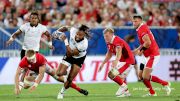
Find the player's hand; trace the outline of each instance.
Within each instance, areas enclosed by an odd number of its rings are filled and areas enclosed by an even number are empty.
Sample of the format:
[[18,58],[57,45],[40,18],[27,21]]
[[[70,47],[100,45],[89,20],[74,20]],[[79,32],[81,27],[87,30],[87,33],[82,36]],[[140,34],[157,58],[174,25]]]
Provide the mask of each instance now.
[[104,65],[105,64],[101,64],[98,71],[99,73],[101,71]]
[[21,91],[20,90],[18,86],[16,89],[15,87],[15,94],[18,95],[19,95]]
[[137,49],[133,51],[133,53],[134,55],[138,55],[140,51],[141,50]]
[[31,92],[35,90],[38,85],[39,84],[35,82],[33,85],[32,87],[31,85],[30,92]]
[[29,91],[29,92],[33,92],[36,88],[35,86],[32,86]]
[[140,57],[143,53],[143,50],[141,52],[140,50],[138,54]]
[[11,38],[6,42],[6,46],[10,45],[14,40],[15,39]]
[[112,62],[112,67],[115,68],[117,66],[118,62],[119,61],[115,60],[113,61]]

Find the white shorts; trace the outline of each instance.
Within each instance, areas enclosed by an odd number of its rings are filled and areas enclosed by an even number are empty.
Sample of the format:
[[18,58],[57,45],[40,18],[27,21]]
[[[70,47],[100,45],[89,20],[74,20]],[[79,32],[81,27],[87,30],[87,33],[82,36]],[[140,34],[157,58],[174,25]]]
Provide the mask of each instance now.
[[147,57],[143,56],[143,58],[142,62],[145,66],[147,68],[151,68],[152,69],[156,66],[159,61],[160,57],[160,55],[156,56],[151,56]]

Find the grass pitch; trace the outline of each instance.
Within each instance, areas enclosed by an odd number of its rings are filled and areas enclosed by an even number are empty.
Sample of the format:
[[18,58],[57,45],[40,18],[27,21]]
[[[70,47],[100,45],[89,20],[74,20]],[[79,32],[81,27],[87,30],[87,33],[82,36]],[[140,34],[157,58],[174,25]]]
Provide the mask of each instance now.
[[[117,84],[113,83],[108,83],[88,84],[78,84],[81,88],[86,89],[89,91],[89,95],[87,96],[85,96],[83,95],[71,88],[66,91],[63,101],[180,101],[180,82],[172,82],[171,84],[172,92],[170,96],[166,96],[166,94],[161,85],[153,83],[153,86],[158,96],[156,97],[144,97],[146,98],[140,97],[144,94],[148,93],[146,90],[146,89],[142,82],[137,82],[139,83],[128,83],[128,85],[130,92],[132,96],[131,97],[121,98],[117,98],[115,95],[116,92],[118,88],[119,88]],[[35,91],[31,93],[27,90],[22,90],[21,95],[18,97],[17,98],[14,94],[14,85],[0,85],[0,101],[59,101],[56,99],[58,92],[63,85],[61,84],[42,84],[38,86],[38,87]]]

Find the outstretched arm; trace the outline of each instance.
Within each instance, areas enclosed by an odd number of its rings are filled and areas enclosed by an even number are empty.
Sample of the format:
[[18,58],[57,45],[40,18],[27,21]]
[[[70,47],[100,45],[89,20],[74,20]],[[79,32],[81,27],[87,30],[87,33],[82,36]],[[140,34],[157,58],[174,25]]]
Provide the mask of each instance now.
[[16,37],[22,33],[22,32],[19,28],[15,33],[14,32],[6,43],[6,45],[10,45],[15,39]]

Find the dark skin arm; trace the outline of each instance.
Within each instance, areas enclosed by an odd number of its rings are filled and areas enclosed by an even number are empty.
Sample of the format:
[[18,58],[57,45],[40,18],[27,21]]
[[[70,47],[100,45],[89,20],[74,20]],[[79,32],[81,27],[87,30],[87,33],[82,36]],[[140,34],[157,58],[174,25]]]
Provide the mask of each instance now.
[[[72,50],[69,46],[68,44],[66,47],[66,52],[67,56],[70,56],[68,57],[72,56],[79,55],[79,50],[77,49]],[[63,32],[69,31],[70,27],[68,26],[64,26],[60,28],[59,27],[58,31]],[[61,37],[63,41],[66,39],[66,35],[62,35]]]
[[11,44],[17,36],[19,36],[22,32],[19,28],[17,31],[12,34],[12,35],[6,43],[7,46]]
[[[47,36],[48,40],[48,42],[52,42],[52,37],[48,31],[47,30],[44,34]],[[54,49],[54,47],[50,44],[49,43],[49,48],[52,49]]]

